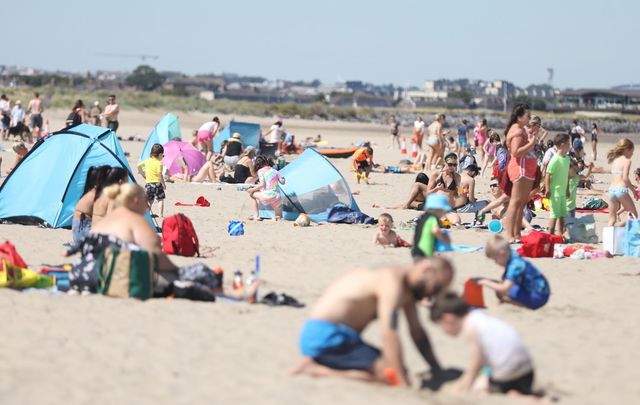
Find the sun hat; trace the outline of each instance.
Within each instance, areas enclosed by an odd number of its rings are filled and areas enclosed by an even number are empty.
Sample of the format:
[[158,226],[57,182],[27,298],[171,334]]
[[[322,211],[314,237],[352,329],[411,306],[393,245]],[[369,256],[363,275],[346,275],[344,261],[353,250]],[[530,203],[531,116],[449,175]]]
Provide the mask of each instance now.
[[21,104],[21,100],[17,100],[15,103],[16,105],[20,105]]
[[535,115],[533,115],[530,120],[530,125],[541,125],[541,118],[539,116]]
[[231,141],[239,141],[241,140],[241,136],[240,133],[237,132],[233,133],[233,134],[230,140]]
[[437,193],[433,193],[428,196],[424,205],[424,210],[436,209],[443,210],[448,212],[452,210],[449,201],[448,197],[442,194]]

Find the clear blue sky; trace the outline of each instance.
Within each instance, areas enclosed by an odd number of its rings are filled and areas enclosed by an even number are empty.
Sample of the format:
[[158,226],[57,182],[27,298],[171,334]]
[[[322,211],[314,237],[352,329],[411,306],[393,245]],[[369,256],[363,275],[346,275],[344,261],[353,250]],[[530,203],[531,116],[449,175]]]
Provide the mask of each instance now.
[[376,83],[413,84],[422,86],[424,79],[450,78],[505,79],[522,86],[545,82],[547,66],[555,69],[555,85],[563,88],[602,87],[628,83],[640,83],[640,22],[640,1],[634,0],[549,0],[527,1],[491,0],[446,1],[410,0],[379,1],[333,0],[309,1],[300,0],[164,1],[109,0],[105,1],[31,0],[4,3],[2,29],[5,33],[0,64],[14,64],[74,71],[97,70],[131,70],[141,62],[136,58],[99,57],[98,53],[151,54],[161,57],[149,63],[159,70],[177,70],[189,73],[228,72],[294,80],[318,78],[324,82],[359,79]]

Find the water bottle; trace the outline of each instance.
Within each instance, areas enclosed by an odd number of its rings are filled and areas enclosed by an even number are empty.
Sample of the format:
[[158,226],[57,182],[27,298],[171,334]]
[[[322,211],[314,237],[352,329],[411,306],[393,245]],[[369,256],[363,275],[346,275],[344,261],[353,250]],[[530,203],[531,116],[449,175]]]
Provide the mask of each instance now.
[[233,280],[232,287],[235,290],[242,290],[244,286],[243,281],[243,277],[242,272],[238,270],[239,271],[234,272],[234,276]]

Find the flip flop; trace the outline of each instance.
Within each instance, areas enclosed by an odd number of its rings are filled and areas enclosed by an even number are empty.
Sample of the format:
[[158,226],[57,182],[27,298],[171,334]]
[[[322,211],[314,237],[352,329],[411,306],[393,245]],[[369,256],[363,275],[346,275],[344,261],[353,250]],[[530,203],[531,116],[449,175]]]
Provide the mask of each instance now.
[[305,304],[301,303],[293,297],[283,293],[282,294],[275,292],[270,292],[262,298],[261,303],[271,306],[289,306],[297,308],[301,308],[305,306]]

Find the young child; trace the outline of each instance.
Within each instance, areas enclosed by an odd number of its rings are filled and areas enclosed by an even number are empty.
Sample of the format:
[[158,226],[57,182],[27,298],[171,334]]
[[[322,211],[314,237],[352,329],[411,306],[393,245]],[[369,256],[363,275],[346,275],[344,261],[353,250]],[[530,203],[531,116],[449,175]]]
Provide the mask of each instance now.
[[496,153],[501,142],[500,137],[498,133],[492,130],[490,133],[489,138],[483,146],[485,157],[484,164],[481,173],[482,178],[488,166],[492,168],[496,158]]
[[[636,182],[640,182],[640,168],[637,168],[634,172]],[[640,189],[636,188],[634,195],[635,199],[638,200],[640,199]]]
[[557,153],[551,160],[546,168],[545,179],[545,193],[550,202],[550,211],[549,232],[554,235],[557,223],[558,227],[558,235],[564,234],[564,218],[567,212],[567,199],[569,196],[569,184],[568,180],[569,176],[569,168],[570,158],[566,156],[570,148],[570,137],[566,134],[558,134],[554,140]]
[[433,256],[436,250],[435,246],[437,240],[450,245],[450,240],[448,235],[442,231],[441,227],[440,218],[444,217],[447,213],[451,211],[451,207],[447,196],[439,193],[430,193],[427,198],[424,205],[425,212],[418,221],[414,235],[413,247],[411,252],[412,256],[416,261],[422,258]]
[[507,240],[498,235],[494,235],[486,244],[485,253],[488,258],[492,259],[499,265],[505,268],[501,281],[497,281],[486,279],[477,280],[478,284],[495,290],[499,299],[503,302],[511,303],[531,309],[538,309],[546,304],[550,296],[550,286],[544,275],[531,263],[523,258],[511,249]]
[[609,208],[610,218],[609,216],[608,226],[614,226],[618,221],[619,208],[621,207],[637,218],[637,211],[633,202],[629,194],[629,190],[635,195],[637,188],[629,181],[629,175],[631,163],[631,157],[633,156],[634,148],[633,142],[626,138],[618,141],[614,148],[607,153],[607,159],[611,166],[612,181],[608,191],[610,201]]
[[534,371],[532,361],[526,347],[513,327],[503,321],[488,315],[484,310],[470,310],[462,299],[456,293],[448,292],[436,298],[430,313],[431,320],[439,325],[445,333],[451,336],[457,336],[461,334],[467,339],[471,352],[471,362],[460,378],[455,382],[454,389],[459,392],[467,392],[471,390],[483,367],[490,366],[489,385],[489,392],[507,394],[517,396],[531,396],[535,395],[533,391]]
[[252,219],[260,221],[259,207],[258,202],[271,206],[274,210],[275,215],[273,219],[276,221],[282,217],[282,197],[277,187],[278,184],[285,184],[285,178],[280,176],[279,172],[273,168],[273,162],[264,155],[259,155],[254,164],[254,168],[258,176],[258,184],[246,190],[254,204],[255,215]]
[[397,247],[411,247],[412,245],[408,242],[402,239],[393,229],[394,222],[392,216],[387,213],[382,213],[378,219],[378,223],[379,227],[378,232],[375,234],[373,242],[377,245]]
[[360,184],[360,180],[363,179],[365,180],[366,184],[369,184],[369,175],[374,165],[373,160],[373,150],[370,146],[366,146],[358,149],[353,155],[353,168],[356,173],[357,183]]
[[165,193],[166,187],[164,177],[164,171],[162,163],[162,158],[164,154],[164,149],[162,145],[158,144],[154,144],[151,149],[150,157],[138,164],[138,172],[145,180],[145,191],[150,211],[155,200],[157,200],[159,205],[160,217],[163,217]]

